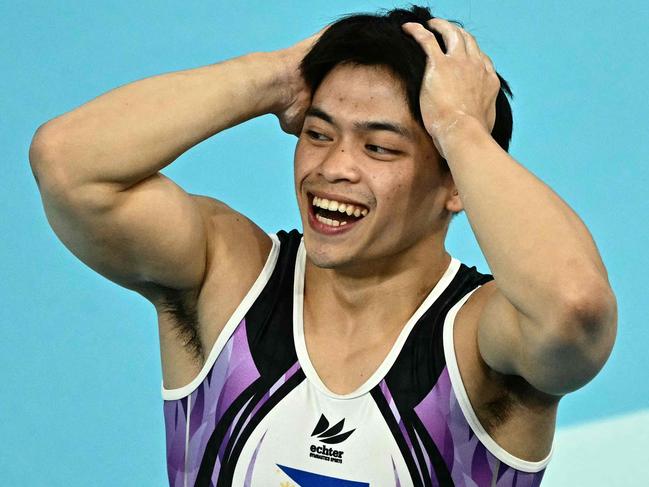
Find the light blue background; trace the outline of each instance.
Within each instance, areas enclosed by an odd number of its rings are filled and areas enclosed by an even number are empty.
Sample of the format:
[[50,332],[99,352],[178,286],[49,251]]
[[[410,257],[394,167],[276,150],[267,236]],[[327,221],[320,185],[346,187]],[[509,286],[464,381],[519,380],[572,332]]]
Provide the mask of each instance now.
[[[58,240],[47,223],[26,156],[31,138],[38,125],[115,87],[156,74],[205,65],[248,52],[282,48],[309,35],[340,14],[395,6],[388,3],[328,0],[263,2],[139,1],[114,0],[110,2],[1,2],[0,9],[0,145],[3,154],[1,186],[0,341],[0,475],[3,485],[55,486],[166,485],[166,475],[158,341],[154,308],[135,293],[121,288],[83,266]],[[435,15],[461,20],[512,86],[515,125],[511,154],[560,194],[583,218],[598,244],[619,302],[619,333],[615,349],[603,372],[588,386],[561,401],[557,452],[564,437],[592,453],[575,459],[566,447],[549,468],[548,485],[575,485],[575,461],[582,471],[617,468],[612,459],[625,457],[633,441],[646,452],[649,416],[641,411],[649,408],[648,299],[646,285],[649,199],[647,57],[649,12],[645,2],[468,0],[434,2]],[[295,139],[281,132],[275,118],[269,115],[222,133],[187,152],[163,172],[188,191],[219,198],[253,219],[269,232],[299,225],[292,185],[292,155]],[[454,221],[447,245],[455,257],[489,271],[464,216]],[[634,412],[626,421],[629,437],[619,444],[610,422],[595,422]],[[638,462],[626,467],[649,476],[648,466]]]

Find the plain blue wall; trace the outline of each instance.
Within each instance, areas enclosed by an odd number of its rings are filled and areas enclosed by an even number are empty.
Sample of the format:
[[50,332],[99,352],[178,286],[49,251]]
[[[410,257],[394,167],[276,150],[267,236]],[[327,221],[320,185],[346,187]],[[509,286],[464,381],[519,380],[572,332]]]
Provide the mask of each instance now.
[[[306,37],[340,14],[394,6],[386,3],[321,0],[285,2],[114,1],[110,2],[0,2],[0,141],[3,153],[1,225],[0,358],[3,386],[0,390],[0,473],[5,485],[56,486],[165,485],[166,475],[158,341],[154,308],[138,295],[114,285],[82,264],[61,244],[48,226],[26,156],[33,132],[42,123],[120,85],[160,73],[201,66],[252,51],[278,49]],[[600,248],[619,302],[619,334],[612,357],[601,374],[584,389],[562,400],[558,425],[567,426],[649,407],[648,301],[645,280],[649,235],[646,161],[649,154],[646,44],[649,15],[645,2],[626,0],[613,3],[601,1],[543,2],[446,0],[432,3],[437,16],[462,20],[513,87],[515,128],[511,152],[519,161],[554,188],[584,219]],[[292,156],[295,139],[281,132],[274,117],[266,116],[222,133],[190,150],[164,172],[190,192],[217,197],[252,218],[270,232],[299,225],[292,184]],[[488,271],[464,216],[454,221],[447,246],[455,256]]]

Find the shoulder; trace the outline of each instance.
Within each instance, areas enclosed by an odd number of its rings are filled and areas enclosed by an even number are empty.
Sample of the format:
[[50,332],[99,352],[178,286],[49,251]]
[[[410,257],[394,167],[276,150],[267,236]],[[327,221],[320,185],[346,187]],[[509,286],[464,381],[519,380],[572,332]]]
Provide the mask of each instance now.
[[213,198],[199,195],[191,195],[200,210],[204,220],[208,237],[207,268],[205,280],[212,278],[225,281],[233,277],[232,272],[238,275],[257,275],[264,264],[272,246],[271,237],[249,218],[222,202]]

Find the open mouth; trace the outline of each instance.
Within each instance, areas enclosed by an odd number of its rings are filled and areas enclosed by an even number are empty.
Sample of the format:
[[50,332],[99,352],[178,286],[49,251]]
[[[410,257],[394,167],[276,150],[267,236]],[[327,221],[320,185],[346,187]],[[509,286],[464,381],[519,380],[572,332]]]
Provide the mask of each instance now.
[[369,213],[369,209],[361,204],[345,201],[341,201],[319,197],[310,193],[308,194],[310,205],[309,211],[310,219],[316,229],[323,230],[329,229],[332,230],[345,230],[362,219]]

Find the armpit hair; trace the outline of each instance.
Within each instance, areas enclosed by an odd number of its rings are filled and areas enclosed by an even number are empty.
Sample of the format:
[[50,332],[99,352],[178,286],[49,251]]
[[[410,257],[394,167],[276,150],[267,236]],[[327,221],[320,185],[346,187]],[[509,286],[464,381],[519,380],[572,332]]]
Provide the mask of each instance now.
[[205,360],[204,350],[199,337],[199,323],[197,307],[198,292],[193,290],[191,291],[181,291],[168,288],[163,288],[157,302],[157,307],[160,312],[165,313],[172,317],[177,336],[185,348],[197,362],[200,366]]

